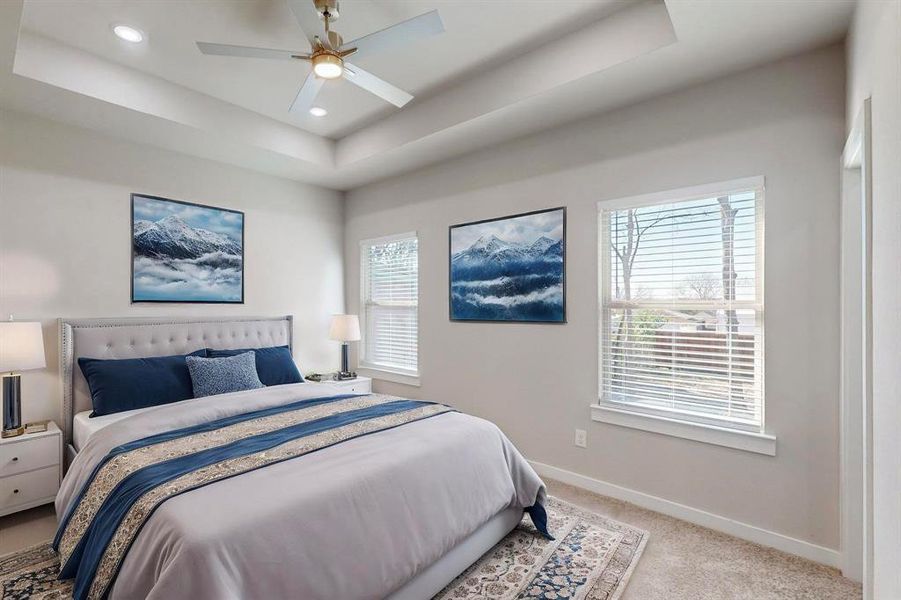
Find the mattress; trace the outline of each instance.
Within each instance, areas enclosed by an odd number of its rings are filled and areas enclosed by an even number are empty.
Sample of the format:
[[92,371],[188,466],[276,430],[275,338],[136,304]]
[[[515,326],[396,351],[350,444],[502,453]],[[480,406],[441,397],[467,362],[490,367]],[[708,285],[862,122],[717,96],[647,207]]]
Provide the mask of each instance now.
[[73,419],[72,442],[76,451],[80,451],[87,442],[90,437],[98,431],[111,424],[125,418],[145,412],[153,407],[148,407],[90,418],[92,411],[84,411],[76,414]]

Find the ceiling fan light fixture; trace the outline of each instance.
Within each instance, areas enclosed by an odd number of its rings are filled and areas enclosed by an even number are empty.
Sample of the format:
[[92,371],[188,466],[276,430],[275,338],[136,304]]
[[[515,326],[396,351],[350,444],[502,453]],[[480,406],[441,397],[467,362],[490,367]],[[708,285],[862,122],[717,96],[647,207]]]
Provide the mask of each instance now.
[[144,39],[144,34],[139,30],[130,26],[122,24],[114,24],[112,28],[113,33],[119,38],[130,43],[141,43]]
[[[309,43],[309,52],[232,45],[197,41],[196,46],[202,54],[234,57],[309,61],[311,68],[289,108],[292,113],[301,115],[306,111],[317,117],[324,117],[328,112],[314,105],[317,96],[326,82],[344,77],[352,84],[398,107],[402,108],[413,99],[413,95],[344,60],[351,56],[358,57],[388,49],[402,42],[413,42],[445,31],[437,8],[425,13],[346,43],[338,32],[332,30],[332,24],[338,15],[338,0],[280,0],[286,3]],[[308,9],[311,1],[323,22],[310,21],[315,14]]]
[[342,76],[344,69],[344,62],[340,57],[333,54],[325,53],[312,56],[313,71],[316,75],[324,79],[335,79]]

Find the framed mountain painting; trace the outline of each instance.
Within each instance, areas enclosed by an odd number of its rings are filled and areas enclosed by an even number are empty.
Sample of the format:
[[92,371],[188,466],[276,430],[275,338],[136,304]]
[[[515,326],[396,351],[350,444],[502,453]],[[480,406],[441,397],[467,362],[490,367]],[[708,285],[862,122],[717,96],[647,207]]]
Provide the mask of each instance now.
[[223,303],[244,303],[244,214],[241,212],[145,195],[131,194],[132,230],[132,302]]
[[450,320],[457,321],[565,323],[565,245],[566,209],[561,207],[451,226],[449,230]]

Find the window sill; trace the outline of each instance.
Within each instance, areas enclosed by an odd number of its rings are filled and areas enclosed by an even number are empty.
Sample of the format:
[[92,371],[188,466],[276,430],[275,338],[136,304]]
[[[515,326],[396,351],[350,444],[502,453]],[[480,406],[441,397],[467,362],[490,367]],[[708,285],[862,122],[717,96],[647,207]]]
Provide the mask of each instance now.
[[415,376],[373,367],[360,365],[357,369],[358,373],[376,380],[381,380],[416,387],[420,387],[420,380],[418,375]]
[[772,456],[776,456],[776,437],[768,434],[739,431],[711,425],[693,423],[659,416],[641,414],[597,404],[591,406],[591,420],[665,435]]

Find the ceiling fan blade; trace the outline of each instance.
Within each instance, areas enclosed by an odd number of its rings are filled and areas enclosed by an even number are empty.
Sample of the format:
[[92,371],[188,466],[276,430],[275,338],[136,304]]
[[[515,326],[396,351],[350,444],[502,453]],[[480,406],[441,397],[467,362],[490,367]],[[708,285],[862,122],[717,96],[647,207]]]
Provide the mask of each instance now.
[[325,80],[315,76],[315,74],[311,72],[304,82],[290,108],[290,112],[300,112],[307,111],[312,106],[315,99]]
[[310,59],[309,54],[302,52],[298,52],[286,50],[272,49],[202,42],[196,42],[197,46],[202,53],[208,55],[215,55],[241,57],[271,59]]
[[347,81],[356,85],[367,91],[393,104],[398,107],[402,107],[414,98],[412,95],[390,84],[368,72],[352,64],[345,63],[344,77]]
[[309,42],[312,49],[315,50],[317,46],[315,38],[322,35],[323,30],[323,26],[315,6],[311,0],[287,0],[289,6],[297,22],[303,33]]
[[418,16],[344,44],[342,48],[357,48],[356,56],[362,56],[375,53],[410,42],[414,42],[444,32],[443,24],[437,9]]

